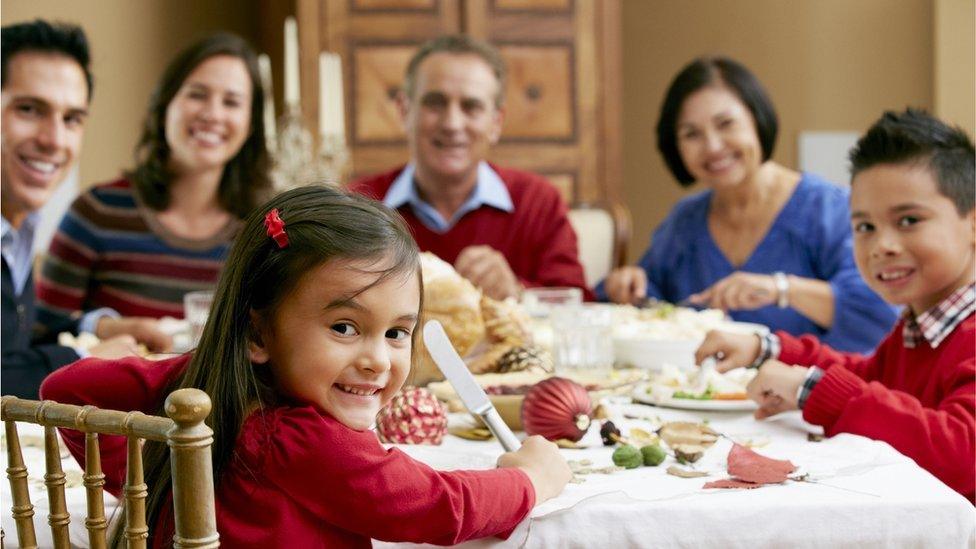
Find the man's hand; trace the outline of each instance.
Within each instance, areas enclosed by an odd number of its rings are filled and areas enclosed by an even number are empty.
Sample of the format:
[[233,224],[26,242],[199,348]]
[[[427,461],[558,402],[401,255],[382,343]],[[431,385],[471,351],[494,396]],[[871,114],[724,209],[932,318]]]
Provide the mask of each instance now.
[[647,296],[647,274],[642,268],[634,266],[626,266],[615,269],[608,275],[604,284],[605,291],[609,300],[615,303],[628,304],[636,304]]
[[171,350],[173,344],[172,337],[159,329],[159,321],[155,319],[146,317],[124,317],[120,318],[102,317],[98,322],[95,335],[103,340],[122,335],[130,336],[147,347],[149,351],[156,353],[167,352]]
[[754,414],[757,419],[761,419],[787,411],[798,409],[797,394],[807,375],[807,368],[799,366],[791,366],[776,360],[768,360],[759,369],[757,374],[746,388],[748,397],[759,404],[759,408]]
[[503,300],[509,297],[518,297],[521,290],[521,285],[504,257],[501,253],[487,245],[465,247],[458,256],[455,262],[454,267],[457,272],[482,290],[487,296],[497,300]]
[[104,340],[88,349],[89,355],[97,358],[108,359],[115,359],[130,356],[138,356],[139,352],[138,345],[134,337],[130,335],[118,335]]
[[725,310],[750,310],[774,304],[778,296],[775,281],[771,275],[742,272],[740,271],[727,276],[701,292],[689,296],[688,300],[694,304]]

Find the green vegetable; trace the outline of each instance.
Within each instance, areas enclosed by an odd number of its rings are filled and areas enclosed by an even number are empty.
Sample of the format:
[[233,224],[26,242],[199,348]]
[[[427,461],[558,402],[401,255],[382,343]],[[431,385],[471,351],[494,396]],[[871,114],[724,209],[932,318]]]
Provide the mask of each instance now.
[[714,395],[714,391],[709,387],[705,392],[700,394],[684,392],[685,391],[677,391],[672,394],[672,398],[680,399],[701,400],[711,400]]
[[665,459],[666,453],[658,444],[644,445],[640,450],[643,460],[643,464],[646,466],[656,466],[661,464]]
[[643,464],[643,459],[641,451],[636,447],[629,445],[624,445],[617,448],[612,455],[612,459],[615,465],[624,467],[627,469],[631,469],[639,467]]

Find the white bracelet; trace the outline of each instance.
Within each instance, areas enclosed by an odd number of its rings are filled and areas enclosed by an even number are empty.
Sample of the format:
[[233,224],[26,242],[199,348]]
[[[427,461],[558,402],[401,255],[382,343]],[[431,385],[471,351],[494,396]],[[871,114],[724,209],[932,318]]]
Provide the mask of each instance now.
[[777,292],[777,305],[780,309],[789,307],[789,295],[790,283],[788,278],[785,273],[781,271],[777,271],[772,274]]

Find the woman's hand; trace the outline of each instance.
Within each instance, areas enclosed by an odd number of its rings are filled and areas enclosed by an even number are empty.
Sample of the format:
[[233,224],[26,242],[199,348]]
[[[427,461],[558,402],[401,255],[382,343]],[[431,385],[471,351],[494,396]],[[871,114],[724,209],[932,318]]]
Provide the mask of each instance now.
[[646,297],[647,289],[647,275],[642,268],[634,266],[626,266],[613,270],[606,278],[604,286],[608,299],[614,303],[635,304]]
[[709,357],[718,357],[715,366],[717,371],[723,373],[735,368],[748,366],[756,360],[760,351],[759,334],[744,334],[727,332],[716,330],[710,330],[704,340],[695,353],[696,364],[701,364],[703,360]]
[[694,304],[725,310],[749,310],[775,304],[778,296],[776,285],[772,275],[751,273],[738,271],[722,279],[703,291],[689,296],[688,300]]
[[805,381],[808,369],[800,366],[791,366],[776,360],[768,360],[760,367],[756,376],[747,386],[747,394],[749,398],[759,404],[759,408],[754,415],[756,419],[763,419],[787,411],[798,409],[797,394],[800,387]]
[[121,335],[128,335],[134,338],[138,342],[143,344],[152,352],[167,352],[172,349],[173,342],[172,337],[161,330],[157,319],[146,317],[124,317],[120,318],[102,317],[98,322],[96,328],[96,336],[103,340]]
[[104,340],[88,349],[87,351],[90,356],[105,359],[116,359],[128,356],[137,356],[140,354],[137,342],[131,335],[119,335]]
[[559,452],[556,445],[540,436],[536,435],[524,440],[520,449],[514,452],[505,453],[500,456],[497,463],[499,467],[516,467],[522,469],[528,476],[535,490],[537,505],[559,494],[572,478],[572,473],[566,461]]

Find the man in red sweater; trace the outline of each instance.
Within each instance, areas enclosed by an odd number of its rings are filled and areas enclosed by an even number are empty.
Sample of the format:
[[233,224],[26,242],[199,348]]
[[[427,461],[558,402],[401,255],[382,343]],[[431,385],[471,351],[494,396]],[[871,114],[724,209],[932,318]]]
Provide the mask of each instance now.
[[870,357],[836,352],[810,336],[796,338],[782,332],[760,337],[711,332],[697,352],[698,360],[721,353],[720,372],[746,364],[760,369],[747,391],[758,404],[757,419],[800,408],[806,421],[823,426],[827,435],[847,432],[885,441],[972,501],[976,498],[976,281],[976,213],[973,143],[961,129],[953,128],[920,111],[910,109],[900,113],[887,112],[865,133],[851,153],[852,172],[851,213],[856,263],[868,285],[890,303],[907,306],[901,320]]
[[409,62],[399,103],[411,155],[409,165],[351,183],[350,189],[381,201],[400,212],[408,223],[421,250],[428,251],[453,264],[456,270],[495,300],[515,296],[526,286],[571,286],[585,289],[584,275],[578,256],[576,236],[567,218],[567,209],[555,187],[539,175],[490,165],[485,160],[491,146],[499,140],[502,125],[505,66],[498,52],[492,46],[464,35],[439,37],[423,45]]

